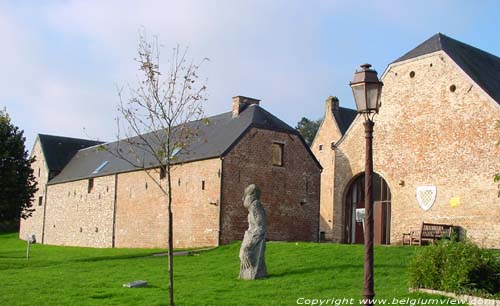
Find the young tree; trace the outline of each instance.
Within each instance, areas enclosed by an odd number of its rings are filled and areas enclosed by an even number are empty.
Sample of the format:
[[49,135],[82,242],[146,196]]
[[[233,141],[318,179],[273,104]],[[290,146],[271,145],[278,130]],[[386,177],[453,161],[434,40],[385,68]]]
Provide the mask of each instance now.
[[[500,197],[500,173],[496,173],[494,177],[494,182],[499,184],[497,186],[498,188],[498,192],[497,196]],[[499,130],[500,130],[500,121],[497,121],[496,125],[496,129]],[[500,146],[500,139],[497,143],[497,146]]]
[[137,61],[140,73],[137,86],[128,86],[128,94],[124,95],[123,90],[119,90],[120,102],[118,106],[119,115],[117,119],[118,133],[118,142],[113,146],[104,144],[101,148],[127,162],[136,168],[144,171],[154,183],[158,186],[165,196],[168,212],[168,261],[169,283],[169,304],[174,306],[173,225],[171,175],[172,169],[181,162],[178,156],[184,156],[190,153],[190,145],[194,142],[199,141],[197,125],[209,123],[203,117],[203,104],[205,99],[206,86],[199,81],[198,71],[201,65],[206,59],[196,63],[187,59],[187,49],[181,49],[178,45],[173,51],[168,66],[167,74],[162,73],[160,62],[160,51],[157,39],[149,40],[143,31],[140,36]]
[[297,124],[296,129],[303,137],[306,142],[309,146],[311,145],[318,130],[321,124],[322,119],[316,120],[311,120],[307,118],[303,117],[302,118]]
[[13,125],[6,110],[0,110],[0,208],[0,225],[17,224],[20,218],[26,219],[31,216],[34,209],[31,208],[34,194],[37,190],[37,186],[31,165],[35,158],[28,158],[28,153],[25,147],[25,137],[23,137],[23,131]]

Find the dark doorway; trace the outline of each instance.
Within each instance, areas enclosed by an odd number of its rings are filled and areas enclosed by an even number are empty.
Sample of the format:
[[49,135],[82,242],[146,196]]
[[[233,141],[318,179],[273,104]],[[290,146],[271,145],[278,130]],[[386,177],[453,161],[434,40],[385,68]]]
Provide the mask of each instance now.
[[[354,179],[348,187],[345,201],[344,240],[347,243],[355,243],[360,244],[364,243],[364,191],[365,183],[364,174],[360,174]],[[391,205],[391,193],[389,187],[384,179],[379,175],[374,172],[373,179],[374,215],[374,244],[390,244]]]

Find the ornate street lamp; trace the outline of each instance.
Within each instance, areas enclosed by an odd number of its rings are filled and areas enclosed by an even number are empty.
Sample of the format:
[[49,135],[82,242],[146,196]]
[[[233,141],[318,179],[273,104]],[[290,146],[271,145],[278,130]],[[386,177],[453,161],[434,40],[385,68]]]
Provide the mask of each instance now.
[[374,286],[373,263],[373,250],[374,232],[373,211],[373,200],[372,185],[373,167],[372,144],[374,123],[373,118],[379,111],[381,91],[383,84],[378,78],[375,70],[370,69],[370,64],[361,65],[362,70],[355,72],[353,82],[350,83],[356,104],[358,113],[363,114],[365,120],[364,124],[365,128],[366,150],[365,171],[365,227],[364,236],[365,252],[364,275],[364,283],[363,296],[365,301],[365,305],[373,305],[372,301],[375,295]]

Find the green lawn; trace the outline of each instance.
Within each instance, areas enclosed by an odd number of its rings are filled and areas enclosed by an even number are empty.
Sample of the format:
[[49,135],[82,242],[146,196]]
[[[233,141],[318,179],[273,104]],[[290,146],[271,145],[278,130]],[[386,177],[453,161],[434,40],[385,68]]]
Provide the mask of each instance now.
[[[0,305],[164,305],[168,302],[167,284],[167,257],[153,257],[148,255],[165,250],[128,249],[101,249],[32,245],[30,261],[25,260],[26,243],[17,239],[17,234],[0,234]],[[302,243],[268,243],[266,257],[269,274],[269,279],[254,281],[244,281],[237,278],[239,270],[239,244],[235,243],[191,256],[175,257],[175,291],[177,305],[297,305],[297,298],[356,298],[356,304],[362,290],[363,274],[363,247],[358,245]],[[407,288],[407,264],[416,251],[414,247],[375,247],[375,277],[377,297],[392,299],[436,297],[422,294],[409,294]],[[121,284],[135,280],[148,280],[149,288],[124,289]]]

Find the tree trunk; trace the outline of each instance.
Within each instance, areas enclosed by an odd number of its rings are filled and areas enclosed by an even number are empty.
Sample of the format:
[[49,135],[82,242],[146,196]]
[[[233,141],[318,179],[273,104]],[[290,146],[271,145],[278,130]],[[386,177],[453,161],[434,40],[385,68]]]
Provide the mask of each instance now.
[[169,284],[169,302],[170,306],[174,306],[174,281],[173,272],[174,274],[173,265],[173,232],[172,205],[171,184],[171,180],[170,165],[166,164],[166,180],[167,178],[166,187],[167,194],[168,216],[168,262]]

